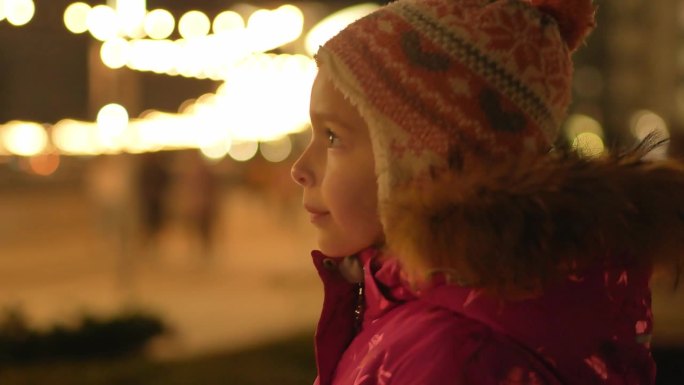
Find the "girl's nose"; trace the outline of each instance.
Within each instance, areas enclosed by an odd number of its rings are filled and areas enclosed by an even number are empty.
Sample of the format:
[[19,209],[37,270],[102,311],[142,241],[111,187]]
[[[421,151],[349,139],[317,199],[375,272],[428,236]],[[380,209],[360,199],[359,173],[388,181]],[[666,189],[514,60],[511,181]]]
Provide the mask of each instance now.
[[293,165],[291,169],[291,176],[294,181],[298,184],[303,187],[311,186],[313,182],[313,176],[311,172],[306,169],[303,164],[303,157],[300,157]]

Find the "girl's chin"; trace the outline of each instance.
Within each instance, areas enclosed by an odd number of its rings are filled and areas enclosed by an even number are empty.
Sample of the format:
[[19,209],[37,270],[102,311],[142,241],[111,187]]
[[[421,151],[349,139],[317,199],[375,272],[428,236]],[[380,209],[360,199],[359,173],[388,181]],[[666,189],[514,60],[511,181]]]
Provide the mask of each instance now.
[[350,247],[347,245],[339,245],[327,243],[319,241],[318,245],[321,252],[325,255],[329,257],[336,258],[341,258],[356,254],[372,246],[373,245],[354,247]]

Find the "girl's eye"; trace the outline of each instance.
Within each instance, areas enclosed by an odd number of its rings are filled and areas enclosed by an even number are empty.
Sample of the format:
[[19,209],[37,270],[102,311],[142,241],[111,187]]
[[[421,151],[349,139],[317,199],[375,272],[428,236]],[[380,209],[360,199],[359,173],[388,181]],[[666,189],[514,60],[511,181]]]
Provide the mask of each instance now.
[[328,142],[328,146],[334,146],[339,140],[339,139],[336,134],[332,130],[328,129],[326,129],[326,133]]

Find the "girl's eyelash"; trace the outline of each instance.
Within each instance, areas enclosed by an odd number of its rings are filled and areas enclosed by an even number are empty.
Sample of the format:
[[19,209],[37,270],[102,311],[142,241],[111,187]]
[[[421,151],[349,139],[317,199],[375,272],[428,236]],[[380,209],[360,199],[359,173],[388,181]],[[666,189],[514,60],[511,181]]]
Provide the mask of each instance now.
[[330,129],[327,129],[325,130],[328,142],[328,145],[333,145],[338,139],[337,134],[336,136],[335,132]]

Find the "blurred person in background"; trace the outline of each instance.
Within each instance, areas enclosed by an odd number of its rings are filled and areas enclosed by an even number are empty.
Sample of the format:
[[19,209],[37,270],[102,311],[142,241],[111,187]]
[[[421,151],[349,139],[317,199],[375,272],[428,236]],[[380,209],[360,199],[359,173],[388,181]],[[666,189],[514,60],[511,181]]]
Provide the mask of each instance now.
[[86,183],[89,194],[95,206],[96,219],[103,239],[102,248],[99,252],[105,254],[114,253],[119,262],[119,278],[124,284],[130,280],[131,266],[131,258],[134,248],[137,216],[135,211],[134,182],[135,163],[131,155],[103,155],[93,159],[86,175]]
[[201,258],[208,260],[212,258],[213,235],[214,227],[220,213],[219,198],[216,179],[206,161],[199,152],[194,151],[184,151],[176,153],[173,162],[172,180],[169,187],[170,192],[169,207],[175,214],[175,219],[179,221],[184,234],[194,247],[194,253]]
[[642,159],[651,147],[650,138],[630,154],[590,159],[552,148],[570,101],[572,74],[571,56],[595,24],[592,0],[398,0],[355,22],[321,47],[317,55],[319,71],[311,93],[312,140],[292,169],[292,178],[303,187],[303,203],[317,232],[319,250],[311,255],[324,284],[324,303],[315,338],[318,375],[316,385],[387,384],[477,384],[488,385],[515,384],[654,384],[656,368],[649,349],[652,326],[649,280],[655,266],[681,267],[684,244],[684,201],[667,198],[684,195],[684,168],[678,162]]
[[167,163],[170,156],[168,152],[152,152],[139,155],[139,160],[135,182],[135,188],[140,216],[140,234],[141,244],[144,253],[150,253],[154,254],[158,251],[160,234],[166,222],[167,216],[167,210],[166,206],[171,175]]

